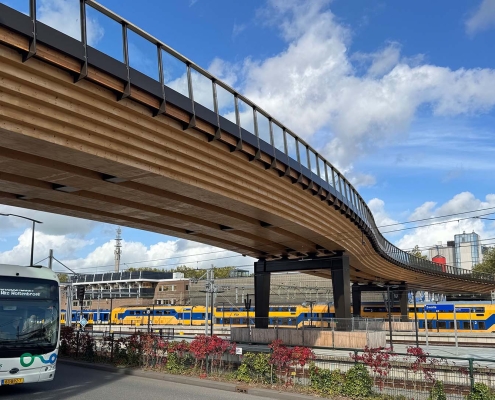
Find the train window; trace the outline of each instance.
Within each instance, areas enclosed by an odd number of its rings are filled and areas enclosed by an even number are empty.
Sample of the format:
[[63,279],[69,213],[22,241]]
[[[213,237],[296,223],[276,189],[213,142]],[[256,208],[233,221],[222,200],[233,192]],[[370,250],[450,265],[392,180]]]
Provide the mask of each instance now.
[[485,313],[485,308],[483,307],[475,307],[477,308],[473,308],[472,311],[472,312],[477,313]]
[[130,313],[129,311],[130,315],[135,315],[135,311],[130,311]]
[[156,310],[155,313],[157,315],[161,315],[164,313],[160,310]]
[[141,315],[141,310],[137,310],[136,312],[135,310],[135,315]]
[[429,329],[433,329],[433,322],[432,320],[428,320],[427,323],[427,328]]
[[480,330],[484,330],[486,329],[485,325],[485,321],[478,321],[478,329]]
[[463,328],[461,329],[470,330],[471,328],[471,326],[470,321],[464,321],[463,324]]
[[447,327],[446,321],[438,321],[438,323],[437,327],[440,329],[446,329]]
[[291,313],[295,313],[296,311],[296,307],[290,307],[289,310]]

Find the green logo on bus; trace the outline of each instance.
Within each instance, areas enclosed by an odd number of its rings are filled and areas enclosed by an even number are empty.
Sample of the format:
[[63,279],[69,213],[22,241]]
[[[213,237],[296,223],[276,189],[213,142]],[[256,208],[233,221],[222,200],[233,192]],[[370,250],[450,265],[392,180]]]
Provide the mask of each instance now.
[[20,359],[20,363],[23,367],[27,367],[31,366],[34,362],[36,358],[38,358],[45,364],[53,364],[56,362],[57,358],[57,354],[55,353],[51,354],[47,361],[42,355],[33,355],[30,353],[25,353],[21,355]]

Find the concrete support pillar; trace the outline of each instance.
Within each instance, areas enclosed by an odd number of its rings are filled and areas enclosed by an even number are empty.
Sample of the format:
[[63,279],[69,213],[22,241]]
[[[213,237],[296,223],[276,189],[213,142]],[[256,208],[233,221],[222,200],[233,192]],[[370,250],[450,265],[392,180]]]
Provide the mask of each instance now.
[[351,320],[351,308],[350,299],[351,295],[350,290],[350,276],[349,259],[347,255],[344,255],[337,260],[332,261],[331,273],[332,275],[332,283],[334,300],[335,316],[336,318],[347,319]]
[[362,292],[361,291],[359,285],[353,283],[352,288],[352,316],[355,317],[361,317]]
[[399,301],[400,307],[401,321],[405,322],[409,322],[408,313],[408,289],[407,285],[404,284],[399,287]]
[[264,261],[260,261],[255,264],[254,286],[255,304],[255,328],[267,329],[269,325],[269,315],[270,293],[270,273],[264,272],[263,267]]

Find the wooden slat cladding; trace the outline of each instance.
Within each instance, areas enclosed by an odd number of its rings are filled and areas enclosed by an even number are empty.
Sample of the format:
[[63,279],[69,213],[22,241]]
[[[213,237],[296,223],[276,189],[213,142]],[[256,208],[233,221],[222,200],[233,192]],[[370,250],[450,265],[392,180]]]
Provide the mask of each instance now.
[[[191,115],[168,103],[165,115],[153,116],[152,109],[159,105],[158,98],[131,86],[131,97],[117,103],[115,93],[123,91],[124,83],[91,67],[87,79],[74,84],[73,74],[79,64],[39,44],[36,58],[22,63],[20,54],[0,44],[0,200],[6,204],[136,227],[214,245],[255,257],[278,256],[293,257],[297,254],[315,254],[321,250],[344,250],[350,255],[353,281],[408,282],[411,286],[434,290],[489,292],[495,284],[477,282],[451,276],[403,268],[379,256],[346,209],[342,213],[323,200],[327,194],[314,185],[305,177],[297,184],[298,174],[292,170],[284,177],[284,165],[277,161],[275,169],[265,169],[271,158],[263,154],[261,160],[252,161],[256,149],[246,144],[241,151],[231,151],[237,139],[222,130],[220,140],[208,142],[216,128],[199,119],[195,128],[183,129]],[[24,51],[22,39],[0,29],[0,41]],[[73,193],[61,193],[53,189],[54,182],[79,189]],[[105,182],[105,175],[124,179],[119,183]],[[329,277],[329,272],[319,271],[313,274]],[[19,199],[16,195],[24,195],[26,200]]]

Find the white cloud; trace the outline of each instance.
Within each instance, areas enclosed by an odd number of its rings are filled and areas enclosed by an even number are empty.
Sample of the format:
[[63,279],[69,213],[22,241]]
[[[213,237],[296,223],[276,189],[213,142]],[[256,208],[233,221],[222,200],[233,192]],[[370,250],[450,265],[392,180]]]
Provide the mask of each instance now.
[[357,53],[352,56],[352,58],[365,63],[370,61],[370,64],[367,70],[367,74],[372,77],[380,77],[387,73],[399,63],[401,49],[399,43],[391,43],[383,49],[375,53]]
[[353,65],[350,44],[351,30],[338,22],[328,7],[329,1],[307,2],[272,0],[260,15],[264,21],[277,27],[286,43],[286,48],[278,54],[262,60],[246,59],[243,63],[243,72],[239,86],[248,97],[272,114],[292,130],[311,143],[311,138],[316,132],[327,131],[319,147],[331,162],[342,168],[352,165],[354,159],[380,146],[402,140],[419,107],[427,104],[435,116],[473,115],[491,110],[495,103],[495,92],[489,88],[495,86],[495,71],[490,69],[460,69],[456,70],[424,63],[421,58],[404,58],[400,56],[400,46],[394,43],[382,50],[365,56],[372,61],[367,75],[359,75]]
[[358,188],[363,187],[369,187],[374,186],[376,182],[376,178],[373,175],[369,174],[358,173],[356,174],[347,174],[347,177],[354,187]]
[[232,38],[234,39],[247,28],[247,24],[237,24],[235,21],[234,23],[232,33]]
[[413,213],[409,216],[408,220],[410,221],[422,219],[429,218],[432,216],[433,210],[437,203],[435,202],[429,201],[424,203],[420,206],[415,209]]
[[[204,269],[213,265],[218,267],[229,266],[243,266],[243,268],[254,265],[254,259],[235,253],[215,247],[194,242],[179,239],[161,242],[148,246],[142,243],[122,240],[121,271],[131,267],[137,268],[142,267],[154,267],[169,270],[180,265],[185,265],[192,268]],[[93,273],[113,270],[114,260],[114,241],[108,241],[92,251],[83,258],[64,259],[64,263],[71,268],[82,273]]]
[[[87,234],[98,225],[105,225],[93,221],[87,220],[55,214],[26,209],[19,208],[0,204],[0,214],[16,214],[40,221],[43,224],[36,224],[35,232],[41,232],[50,235],[64,235],[71,234],[81,238]],[[16,217],[6,217],[0,216],[1,220],[0,227],[0,232],[11,232],[20,230],[24,230],[27,225],[31,230],[31,222],[27,220]]]
[[[76,39],[80,40],[81,36],[80,19],[80,10],[78,1],[68,0],[40,0],[38,3],[37,18],[40,21]],[[93,46],[104,36],[104,29],[99,25],[97,21],[91,18],[87,18],[87,27],[86,25],[88,44]]]
[[495,27],[495,0],[482,0],[480,5],[478,7],[465,22],[466,32],[472,36],[481,31],[487,30]]
[[[53,248],[56,258],[63,259],[92,244],[93,241],[65,235],[50,235],[36,230],[35,236],[34,263],[45,258],[49,255],[49,250]],[[31,229],[27,229],[18,237],[18,243],[10,250],[4,252],[0,252],[0,264],[28,265],[30,257],[32,232]]]
[[383,230],[392,229],[399,229],[403,227],[398,221],[390,217],[385,210],[385,204],[383,200],[377,198],[373,198],[368,202],[368,206],[372,212],[376,225],[379,227],[394,225],[393,227],[387,228],[383,228]]
[[418,222],[417,225],[424,225],[435,224],[429,226],[419,227],[405,233],[401,238],[396,241],[396,245],[405,250],[410,249],[417,245],[421,247],[433,246],[439,242],[445,243],[449,240],[453,240],[455,234],[466,232],[469,233],[473,231],[479,234],[482,240],[495,237],[495,226],[489,221],[473,218],[473,216],[486,214],[491,211],[482,211],[484,208],[495,207],[495,194],[490,194],[486,195],[485,200],[478,199],[471,192],[463,192],[454,196],[449,200],[443,204],[439,205],[433,202],[427,202],[415,209],[413,213],[410,215],[409,220],[428,218],[460,213],[475,210],[480,210],[473,213],[463,214],[444,218],[445,223],[436,224],[443,220],[440,219]]

